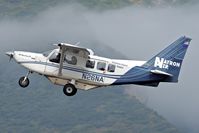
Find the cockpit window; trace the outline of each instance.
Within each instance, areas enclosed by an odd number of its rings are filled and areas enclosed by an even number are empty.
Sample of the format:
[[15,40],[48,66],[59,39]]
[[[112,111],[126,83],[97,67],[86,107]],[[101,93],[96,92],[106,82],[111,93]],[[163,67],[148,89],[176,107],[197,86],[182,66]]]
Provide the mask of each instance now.
[[43,52],[43,56],[48,57],[48,55],[53,51],[51,50]]
[[87,60],[86,65],[87,68],[94,68],[95,66],[95,61],[89,60]]
[[51,62],[59,63],[60,61],[61,54],[57,52],[54,52],[49,59]]

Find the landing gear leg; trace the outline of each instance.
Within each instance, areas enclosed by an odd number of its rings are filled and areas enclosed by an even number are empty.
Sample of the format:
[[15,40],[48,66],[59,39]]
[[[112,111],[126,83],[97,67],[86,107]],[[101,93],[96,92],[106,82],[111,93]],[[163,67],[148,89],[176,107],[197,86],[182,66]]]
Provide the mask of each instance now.
[[31,72],[30,70],[24,78],[24,76],[20,78],[18,84],[19,82],[19,85],[23,88],[27,87],[29,84],[30,83],[28,77]]

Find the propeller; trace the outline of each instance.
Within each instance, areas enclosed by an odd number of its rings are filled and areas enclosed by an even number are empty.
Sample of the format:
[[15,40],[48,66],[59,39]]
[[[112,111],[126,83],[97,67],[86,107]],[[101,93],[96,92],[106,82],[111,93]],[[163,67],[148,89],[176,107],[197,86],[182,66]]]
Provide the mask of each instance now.
[[9,63],[10,62],[14,55],[14,52],[6,52],[6,55],[10,57],[9,59]]

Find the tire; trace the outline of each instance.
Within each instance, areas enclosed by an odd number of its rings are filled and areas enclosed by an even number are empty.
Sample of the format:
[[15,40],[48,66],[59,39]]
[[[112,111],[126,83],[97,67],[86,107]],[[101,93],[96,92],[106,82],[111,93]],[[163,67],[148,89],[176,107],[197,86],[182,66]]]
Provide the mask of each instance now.
[[19,80],[19,82],[18,82],[21,87],[24,88],[28,86],[29,84],[29,79],[27,77],[25,81],[24,80],[25,77],[21,77]]
[[77,90],[75,86],[71,84],[66,84],[63,89],[63,93],[67,96],[72,96],[76,94]]

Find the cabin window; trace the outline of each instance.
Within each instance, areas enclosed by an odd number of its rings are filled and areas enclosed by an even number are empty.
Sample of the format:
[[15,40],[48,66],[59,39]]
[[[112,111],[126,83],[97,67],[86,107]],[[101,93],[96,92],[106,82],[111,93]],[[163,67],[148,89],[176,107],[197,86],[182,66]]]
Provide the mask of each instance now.
[[59,63],[60,61],[61,54],[57,52],[54,52],[50,58],[49,60],[52,62]]
[[105,71],[106,65],[106,63],[102,62],[98,62],[97,64],[97,68],[98,70]]
[[87,60],[86,65],[87,68],[94,68],[95,66],[95,61],[89,60]]
[[109,64],[108,67],[108,72],[115,72],[115,65],[111,64]]

